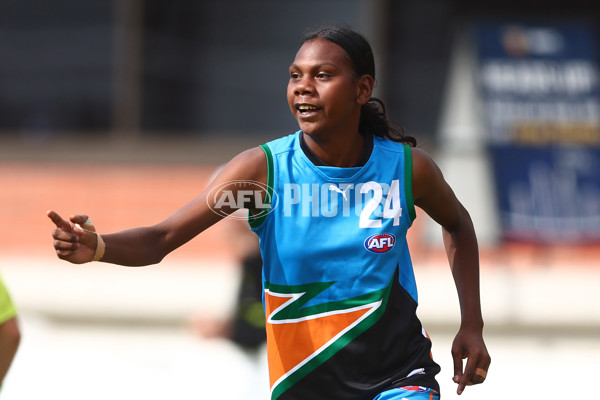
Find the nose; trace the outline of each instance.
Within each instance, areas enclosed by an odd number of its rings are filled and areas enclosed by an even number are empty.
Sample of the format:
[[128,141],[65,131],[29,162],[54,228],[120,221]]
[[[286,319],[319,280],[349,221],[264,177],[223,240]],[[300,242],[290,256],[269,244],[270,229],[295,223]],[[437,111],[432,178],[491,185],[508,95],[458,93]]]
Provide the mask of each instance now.
[[302,95],[313,94],[314,92],[314,86],[310,81],[306,79],[303,79],[295,83],[294,90],[294,94],[297,95]]

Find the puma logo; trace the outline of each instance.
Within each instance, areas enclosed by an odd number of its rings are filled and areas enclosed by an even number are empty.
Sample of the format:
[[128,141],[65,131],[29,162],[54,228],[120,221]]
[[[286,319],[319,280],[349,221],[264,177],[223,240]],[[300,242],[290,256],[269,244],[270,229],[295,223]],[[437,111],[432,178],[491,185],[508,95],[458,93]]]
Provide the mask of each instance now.
[[347,196],[347,190],[351,188],[353,186],[351,185],[347,186],[346,189],[342,190],[337,186],[333,184],[330,184],[329,186],[329,190],[332,191],[342,194],[344,200],[347,201],[348,201]]

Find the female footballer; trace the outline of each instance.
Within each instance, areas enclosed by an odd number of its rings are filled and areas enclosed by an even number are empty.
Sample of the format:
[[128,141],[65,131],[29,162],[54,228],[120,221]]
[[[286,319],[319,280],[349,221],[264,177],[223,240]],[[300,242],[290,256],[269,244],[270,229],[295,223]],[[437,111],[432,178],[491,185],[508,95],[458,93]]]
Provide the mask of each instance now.
[[371,97],[375,81],[375,65],[370,45],[361,35],[347,28],[333,26],[306,35],[289,69],[287,96],[290,110],[300,125],[297,132],[246,151],[233,158],[203,193],[162,222],[110,234],[96,234],[87,216],[75,215],[66,220],[53,211],[47,213],[57,228],[53,231],[54,247],[59,258],[75,263],[98,261],[130,266],[156,264],[171,252],[239,208],[248,208],[251,228],[258,235],[263,263],[263,280],[271,399],[438,399],[439,387],[435,377],[441,368],[431,359],[431,342],[416,315],[418,298],[406,234],[416,215],[416,205],[441,225],[448,258],[457,289],[461,311],[461,324],[452,346],[454,377],[460,395],[467,385],[483,383],[491,360],[482,337],[483,321],[480,304],[478,248],[472,222],[432,159],[416,146],[416,140],[391,129],[381,102]]

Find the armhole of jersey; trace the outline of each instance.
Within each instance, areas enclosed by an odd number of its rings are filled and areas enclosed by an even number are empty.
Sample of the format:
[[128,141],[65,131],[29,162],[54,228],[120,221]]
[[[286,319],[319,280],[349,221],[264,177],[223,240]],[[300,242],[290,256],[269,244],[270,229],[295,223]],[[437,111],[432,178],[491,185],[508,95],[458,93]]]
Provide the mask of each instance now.
[[404,170],[405,174],[404,180],[405,186],[405,195],[409,214],[411,222],[415,220],[416,214],[413,197],[412,184],[413,170],[412,151],[410,146],[404,143],[404,156],[405,166]]
[[[267,161],[267,190],[265,195],[264,204],[269,206],[272,204],[273,196],[273,186],[274,182],[273,167],[273,157],[269,147],[265,144],[259,146],[265,153]],[[256,228],[260,226],[265,220],[270,211],[270,207],[264,209],[255,216],[254,216],[249,212],[248,217],[248,221],[251,228]]]

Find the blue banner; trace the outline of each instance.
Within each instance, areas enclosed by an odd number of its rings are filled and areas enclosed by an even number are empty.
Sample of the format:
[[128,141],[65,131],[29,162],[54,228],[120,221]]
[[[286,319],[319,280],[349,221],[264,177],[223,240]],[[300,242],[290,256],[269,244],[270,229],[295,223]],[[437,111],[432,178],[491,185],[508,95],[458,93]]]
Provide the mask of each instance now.
[[600,242],[600,90],[597,52],[596,34],[591,28],[580,24],[515,24],[489,23],[477,26],[475,32],[478,61],[478,79],[486,140],[492,161],[503,237],[506,239],[548,243]]

